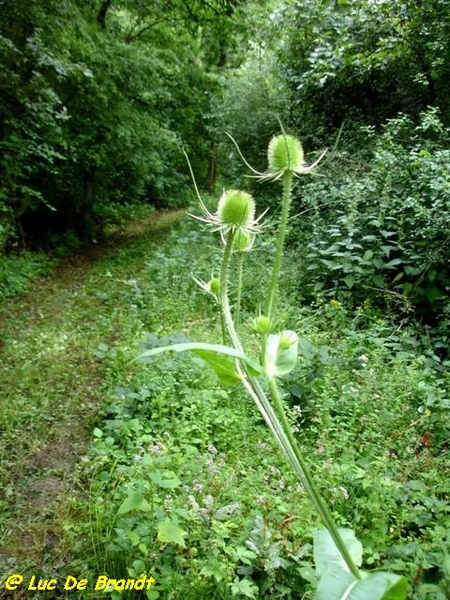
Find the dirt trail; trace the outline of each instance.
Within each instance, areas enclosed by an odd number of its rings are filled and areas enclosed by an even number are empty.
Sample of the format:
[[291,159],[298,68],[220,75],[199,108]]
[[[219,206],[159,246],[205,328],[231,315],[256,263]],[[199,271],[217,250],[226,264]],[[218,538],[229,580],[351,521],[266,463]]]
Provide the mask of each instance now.
[[[68,497],[80,491],[80,482],[76,474],[77,464],[87,449],[96,413],[103,400],[103,366],[93,351],[101,340],[98,331],[103,327],[106,333],[114,331],[117,324],[108,322],[109,315],[113,318],[110,297],[114,284],[114,276],[104,284],[110,286],[96,290],[91,277],[92,270],[122,248],[143,237],[156,242],[184,214],[178,210],[157,213],[144,221],[133,223],[102,242],[64,260],[50,276],[36,280],[27,294],[7,301],[0,306],[0,414],[0,473],[2,484],[0,491],[0,578],[9,573],[33,569],[52,574],[68,561],[62,542],[62,525]],[[92,322],[97,310],[102,323]],[[6,597],[27,597],[15,594]]]

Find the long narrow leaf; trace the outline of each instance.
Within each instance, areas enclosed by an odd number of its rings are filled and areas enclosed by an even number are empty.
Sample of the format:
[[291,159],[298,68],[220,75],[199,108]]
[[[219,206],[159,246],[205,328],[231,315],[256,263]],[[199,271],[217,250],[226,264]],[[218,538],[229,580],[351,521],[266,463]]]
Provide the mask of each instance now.
[[224,345],[195,342],[187,342],[165,346],[161,346],[147,350],[138,356],[137,359],[149,358],[165,352],[191,352],[198,356],[208,364],[214,370],[221,381],[226,384],[235,384],[241,380],[234,363],[234,358],[244,362],[250,374],[257,376],[265,374],[262,367],[239,350]]

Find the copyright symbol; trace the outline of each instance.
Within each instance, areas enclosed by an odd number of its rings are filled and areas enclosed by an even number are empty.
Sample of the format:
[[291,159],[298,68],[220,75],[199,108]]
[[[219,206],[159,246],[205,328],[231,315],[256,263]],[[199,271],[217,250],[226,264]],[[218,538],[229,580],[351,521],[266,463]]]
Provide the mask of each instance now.
[[22,576],[18,574],[14,574],[9,576],[8,576],[5,583],[5,588],[9,590],[16,590],[19,585],[23,582],[23,576]]

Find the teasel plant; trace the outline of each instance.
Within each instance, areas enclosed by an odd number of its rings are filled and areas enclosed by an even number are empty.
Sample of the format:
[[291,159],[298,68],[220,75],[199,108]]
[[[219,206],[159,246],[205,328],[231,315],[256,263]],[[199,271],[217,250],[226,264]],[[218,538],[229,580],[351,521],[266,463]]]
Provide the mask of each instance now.
[[[256,202],[248,192],[234,189],[222,192],[215,213],[208,210],[199,192],[189,160],[186,155],[201,214],[192,216],[213,230],[219,232],[222,254],[219,273],[207,283],[195,278],[200,288],[214,298],[221,315],[223,344],[185,342],[166,346],[159,346],[146,350],[138,358],[147,359],[168,351],[193,353],[205,361],[215,372],[224,385],[242,385],[257,407],[278,445],[316,509],[323,526],[314,533],[314,557],[318,581],[313,600],[405,600],[407,592],[407,580],[397,574],[381,571],[368,572],[361,569],[362,559],[362,546],[352,530],[338,527],[314,479],[307,461],[296,440],[287,416],[278,380],[293,370],[298,360],[298,336],[293,330],[273,331],[276,323],[276,305],[286,234],[291,207],[294,179],[314,172],[324,157],[324,151],[313,164],[306,164],[302,145],[299,139],[286,133],[281,125],[281,133],[271,139],[268,148],[268,169],[264,172],[258,172],[246,161],[234,139],[230,137],[251,175],[261,181],[279,181],[281,185],[281,203],[274,256],[266,300],[253,323],[253,328],[259,337],[260,345],[258,356],[253,358],[246,353],[239,332],[243,266],[246,253],[251,251],[257,238],[264,230],[263,220],[265,212],[256,217]],[[229,284],[233,255],[237,255],[237,289],[234,311],[231,304]]]

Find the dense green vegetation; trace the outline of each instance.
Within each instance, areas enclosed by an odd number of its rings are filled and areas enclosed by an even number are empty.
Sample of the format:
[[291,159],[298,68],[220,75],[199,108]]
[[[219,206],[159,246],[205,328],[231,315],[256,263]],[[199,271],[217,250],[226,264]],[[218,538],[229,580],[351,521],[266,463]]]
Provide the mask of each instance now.
[[[228,132],[248,162],[261,172],[267,172],[267,143],[282,127],[302,140],[309,165],[330,148],[313,173],[295,179],[274,332],[291,329],[299,336],[296,368],[278,379],[291,427],[316,483],[339,526],[354,530],[364,549],[362,568],[405,575],[411,600],[445,600],[450,594],[449,464],[450,190],[450,108],[447,91],[450,65],[450,5],[444,0],[416,1],[218,0],[136,2],[112,0],[26,2],[0,3],[4,16],[0,23],[0,241],[1,359],[6,374],[0,383],[3,420],[0,577],[15,572],[59,579],[69,573],[93,581],[100,573],[117,578],[151,575],[156,579],[146,598],[314,598],[317,582],[313,535],[321,522],[248,397],[238,387],[224,387],[197,357],[171,354],[144,363],[134,361],[142,349],[186,341],[220,342],[224,332],[214,295],[203,294],[191,276],[207,281],[220,274],[220,237],[178,212],[152,217],[154,210],[181,207],[201,215],[183,152],[187,152],[200,188],[208,189],[207,208],[214,214],[222,189],[244,189],[255,196],[258,215],[266,209],[263,232],[245,258],[241,296],[231,280],[231,301],[240,305],[238,332],[254,357],[259,356],[253,326],[268,288],[279,212],[278,182],[253,180]],[[79,597],[143,597],[118,591],[93,592],[91,588]],[[81,243],[92,246],[79,256]],[[112,242],[106,254],[103,238]]]

